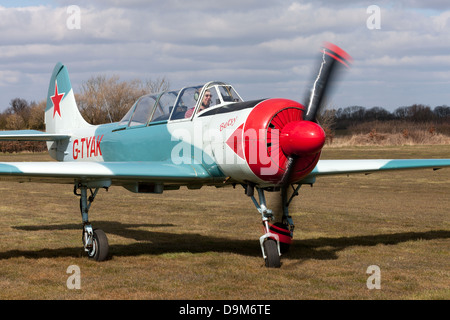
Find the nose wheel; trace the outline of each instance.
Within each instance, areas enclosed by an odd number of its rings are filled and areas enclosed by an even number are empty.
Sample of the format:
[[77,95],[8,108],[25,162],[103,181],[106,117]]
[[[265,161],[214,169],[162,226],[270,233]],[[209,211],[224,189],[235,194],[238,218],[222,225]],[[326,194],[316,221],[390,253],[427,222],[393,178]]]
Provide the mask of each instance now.
[[269,268],[277,268],[281,267],[281,262],[280,255],[278,247],[279,242],[278,242],[271,238],[267,238],[263,243],[263,253],[265,262],[265,266]]
[[281,265],[280,256],[281,258],[280,241],[279,237],[277,233],[271,232],[270,223],[274,218],[273,214],[271,210],[267,208],[264,194],[264,190],[260,188],[256,188],[257,192],[258,192],[259,202],[255,199],[254,194],[254,187],[249,185],[245,186],[246,194],[251,197],[252,200],[258,211],[261,215],[265,233],[264,235],[260,237],[260,244],[262,252],[263,257],[265,262],[265,266],[271,268],[279,268]]
[[[292,241],[294,226],[292,219],[288,211],[288,207],[293,197],[298,195],[298,191],[301,185],[297,186],[289,200],[284,189],[281,196],[283,211],[282,222],[272,223],[274,216],[272,210],[267,208],[263,189],[248,185],[245,187],[247,196],[250,196],[257,209],[261,213],[265,234],[260,237],[260,244],[266,267],[273,268],[279,268],[281,265],[281,256],[288,251]],[[254,196],[254,188],[258,191],[259,203]]]

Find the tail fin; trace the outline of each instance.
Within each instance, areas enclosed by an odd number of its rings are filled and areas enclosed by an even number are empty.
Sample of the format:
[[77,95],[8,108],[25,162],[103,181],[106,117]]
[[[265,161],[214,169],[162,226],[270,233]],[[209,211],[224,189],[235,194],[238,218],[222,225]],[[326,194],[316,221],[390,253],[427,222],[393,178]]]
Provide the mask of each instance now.
[[58,133],[69,132],[73,129],[87,127],[91,126],[83,118],[79,111],[76,103],[67,68],[61,63],[57,63],[53,71],[50,81],[47,99],[47,105],[45,111],[45,116],[46,132],[51,133]]

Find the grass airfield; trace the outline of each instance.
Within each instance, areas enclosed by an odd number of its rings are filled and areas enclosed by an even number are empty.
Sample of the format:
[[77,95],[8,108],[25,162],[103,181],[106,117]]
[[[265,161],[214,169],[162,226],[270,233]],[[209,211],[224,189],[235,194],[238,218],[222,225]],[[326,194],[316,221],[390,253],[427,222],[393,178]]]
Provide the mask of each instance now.
[[[83,253],[81,238],[81,220],[78,199],[73,193],[73,186],[0,181],[0,299],[237,299],[260,300],[301,299],[450,299],[450,167],[439,171],[428,170],[401,171],[318,178],[313,187],[303,186],[289,209],[296,225],[293,244],[289,253],[283,256],[281,269],[266,269],[258,242],[262,232],[260,215],[242,189],[205,187],[198,190],[167,191],[160,195],[137,195],[118,187],[100,191],[90,210],[90,220],[95,228],[102,228],[108,236],[110,247],[110,260],[100,263],[89,260]],[[322,159],[404,158],[450,158],[450,145],[425,146],[419,145],[396,147],[325,147]],[[47,154],[0,154],[0,161],[48,161]],[[68,266],[77,265],[80,271],[81,289],[67,289]],[[380,289],[368,289],[369,266],[379,266],[381,276]],[[268,194],[268,205],[271,199],[278,194]]]

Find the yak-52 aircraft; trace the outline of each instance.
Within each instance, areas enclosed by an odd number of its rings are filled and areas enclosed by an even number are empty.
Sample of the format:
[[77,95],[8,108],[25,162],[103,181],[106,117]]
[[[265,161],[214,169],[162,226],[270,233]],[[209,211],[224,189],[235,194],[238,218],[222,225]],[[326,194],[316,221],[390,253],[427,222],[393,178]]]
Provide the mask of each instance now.
[[[318,70],[304,104],[285,99],[267,99],[244,101],[230,84],[214,81],[203,85],[186,87],[180,90],[145,95],[139,99],[120,122],[93,126],[87,123],[79,112],[66,67],[60,63],[55,66],[50,81],[45,112],[46,132],[26,130],[0,132],[0,140],[33,141],[47,141],[49,153],[58,162],[22,162],[0,163],[0,175],[2,180],[6,179],[52,183],[66,183],[74,185],[74,193],[80,197],[84,249],[90,258],[101,261],[108,257],[108,241],[104,231],[93,228],[88,218],[89,209],[100,188],[121,186],[134,193],[161,193],[165,190],[179,189],[182,185],[192,189],[208,186],[242,185],[261,215],[265,232],[259,240],[266,267],[279,267],[281,254],[287,250],[293,237],[294,225],[288,210],[290,203],[303,184],[313,185],[317,176],[337,174],[364,173],[386,170],[424,168],[440,168],[450,166],[450,159],[382,160],[318,160],[326,138],[324,131],[316,120],[329,82],[337,67],[349,66],[352,57],[335,45],[326,43],[321,51]],[[279,192],[282,217],[276,223],[273,211],[266,205],[265,192]]]

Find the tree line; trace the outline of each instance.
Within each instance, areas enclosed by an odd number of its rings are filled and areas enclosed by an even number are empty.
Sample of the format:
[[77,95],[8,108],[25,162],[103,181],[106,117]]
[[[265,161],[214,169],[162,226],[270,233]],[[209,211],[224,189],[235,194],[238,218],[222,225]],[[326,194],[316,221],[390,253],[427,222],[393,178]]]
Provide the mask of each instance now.
[[[414,105],[400,107],[391,112],[381,107],[366,108],[359,106],[352,106],[344,108],[325,110],[320,116],[319,121],[325,131],[327,139],[327,144],[332,144],[335,138],[351,138],[352,143],[374,143],[383,141],[389,145],[389,141],[397,144],[408,143],[431,144],[447,143],[450,132],[450,107],[445,105],[435,107],[433,110],[428,106],[421,104],[412,104]],[[399,136],[405,138],[394,140],[395,136]]]
[[433,109],[429,106],[421,104],[412,104],[414,105],[399,107],[391,112],[381,107],[365,108],[361,106],[352,106],[344,108],[334,109],[329,109],[325,111],[323,116],[328,117],[332,117],[334,121],[334,125],[335,129],[343,129],[353,125],[365,122],[399,120],[417,123],[423,123],[427,122],[442,123],[450,121],[450,106],[442,105],[443,106],[438,106]]

